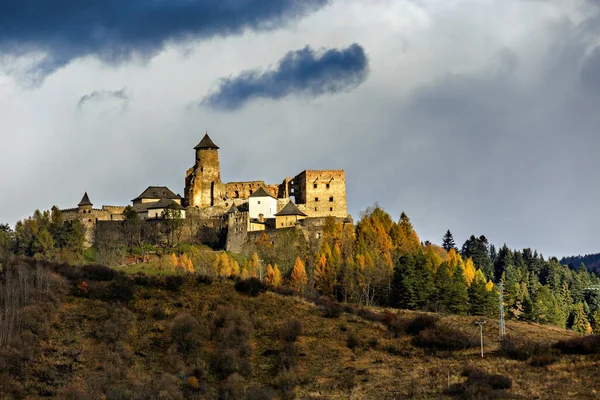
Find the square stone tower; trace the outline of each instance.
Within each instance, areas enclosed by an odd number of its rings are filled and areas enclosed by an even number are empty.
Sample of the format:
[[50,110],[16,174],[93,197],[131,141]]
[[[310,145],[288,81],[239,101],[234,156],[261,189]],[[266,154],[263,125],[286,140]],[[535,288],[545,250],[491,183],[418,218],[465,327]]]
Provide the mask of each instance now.
[[223,190],[223,186],[220,175],[220,166],[218,152],[219,148],[206,133],[198,145],[194,148],[196,151],[195,165],[187,171],[185,182],[185,197],[189,206],[201,208],[213,206],[219,199]]

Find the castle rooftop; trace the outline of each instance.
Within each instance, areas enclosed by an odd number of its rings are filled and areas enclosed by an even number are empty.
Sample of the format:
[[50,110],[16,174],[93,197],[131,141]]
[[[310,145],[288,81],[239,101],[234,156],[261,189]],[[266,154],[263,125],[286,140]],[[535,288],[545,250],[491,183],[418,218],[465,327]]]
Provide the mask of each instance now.
[[262,186],[249,196],[250,197],[268,197],[277,198],[274,196],[263,187]]
[[78,205],[78,207],[87,206],[93,206],[93,205],[88,196],[87,192],[85,192],[82,199]]
[[306,216],[304,217],[308,216],[300,210],[299,209],[292,201],[290,201],[276,214],[274,215],[279,216],[291,216],[295,215],[300,216]]
[[212,140],[209,136],[207,132],[200,142],[194,149],[198,150],[201,149],[216,149],[218,150],[219,148]]
[[143,199],[181,199],[181,196],[177,195],[173,192],[166,186],[150,186],[142,193],[131,201],[135,201]]

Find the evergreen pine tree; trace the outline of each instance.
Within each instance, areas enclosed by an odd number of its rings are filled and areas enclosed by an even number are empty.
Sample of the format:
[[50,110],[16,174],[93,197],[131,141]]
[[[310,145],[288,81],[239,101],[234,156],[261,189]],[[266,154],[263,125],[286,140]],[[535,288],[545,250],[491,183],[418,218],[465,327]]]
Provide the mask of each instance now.
[[452,234],[449,228],[443,238],[443,241],[442,246],[446,251],[450,251],[450,249],[454,249],[457,250],[455,242]]
[[599,335],[600,335],[600,309],[597,309],[592,315],[591,322],[591,326],[594,334]]
[[571,329],[577,332],[584,333],[591,333],[592,329],[585,313],[583,303],[580,302],[575,306],[573,318],[573,324]]
[[467,314],[469,307],[469,300],[468,289],[464,275],[463,267],[459,266],[452,276],[448,292],[446,298],[446,306],[449,312],[456,314]]
[[486,286],[485,278],[481,270],[477,270],[474,277],[468,290],[470,307],[470,314],[474,315],[478,315],[482,316],[487,314],[486,306],[488,294],[489,293]]
[[399,257],[394,268],[394,273],[391,286],[390,302],[393,307],[402,308],[414,308],[414,301],[416,288],[415,279],[415,261],[412,255],[406,254],[400,257]]

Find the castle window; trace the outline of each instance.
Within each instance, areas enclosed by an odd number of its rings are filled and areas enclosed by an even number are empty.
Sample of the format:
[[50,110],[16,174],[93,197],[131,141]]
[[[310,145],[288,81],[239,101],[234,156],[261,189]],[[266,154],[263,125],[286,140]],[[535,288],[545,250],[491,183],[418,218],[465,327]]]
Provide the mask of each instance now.
[[334,200],[333,196],[332,195],[329,199],[329,202],[333,202]]
[[88,222],[92,222],[91,218],[90,220],[89,218]]
[[328,182],[326,185],[327,190],[328,189],[330,188],[330,184]]
[[284,226],[284,223],[282,221],[281,226]]
[[261,201],[259,200],[258,199],[257,204],[261,204]]
[[315,209],[315,213],[317,211],[317,207],[315,207],[314,211]]
[[235,191],[235,197],[238,198],[239,198],[239,191]]
[[249,191],[250,196],[251,195],[253,194],[253,190],[251,188]]
[[317,189],[315,188],[317,188],[317,184],[315,182],[313,185],[313,188]]
[[317,196],[315,199],[315,202],[318,202],[319,200],[319,199]]
[[330,211],[333,211],[333,207],[330,207]]

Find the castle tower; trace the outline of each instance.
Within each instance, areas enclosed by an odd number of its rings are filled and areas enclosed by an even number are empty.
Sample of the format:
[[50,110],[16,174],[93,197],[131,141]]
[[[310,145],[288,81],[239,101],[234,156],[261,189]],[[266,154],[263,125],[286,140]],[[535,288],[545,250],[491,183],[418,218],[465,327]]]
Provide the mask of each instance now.
[[215,205],[221,195],[222,189],[218,151],[219,148],[206,133],[202,140],[194,149],[196,150],[195,165],[187,171],[185,183],[185,196],[188,206],[195,207],[207,207]]
[[93,206],[88,196],[87,192],[85,192],[83,197],[81,201],[79,202],[78,207],[79,212],[83,214],[87,213],[91,213]]

